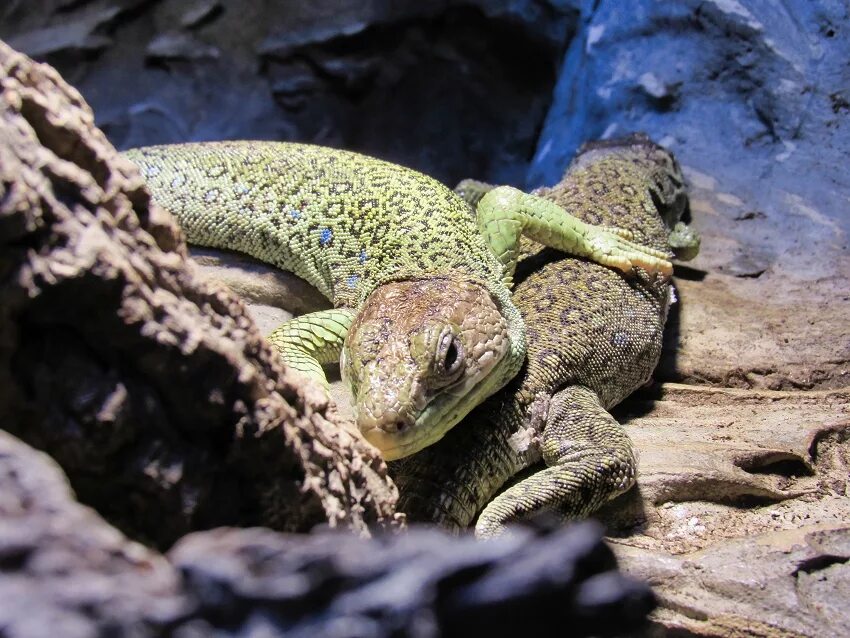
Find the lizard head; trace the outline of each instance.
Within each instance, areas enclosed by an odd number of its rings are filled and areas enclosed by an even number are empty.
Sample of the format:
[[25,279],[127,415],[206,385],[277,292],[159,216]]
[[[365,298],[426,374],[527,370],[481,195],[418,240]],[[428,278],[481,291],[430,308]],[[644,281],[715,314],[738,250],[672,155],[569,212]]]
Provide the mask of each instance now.
[[685,213],[688,201],[687,193],[681,168],[672,153],[641,133],[635,133],[625,137],[595,141],[583,144],[570,166],[571,171],[579,170],[587,165],[613,157],[621,162],[626,161],[641,168],[642,174],[649,176],[649,188],[652,199],[667,227],[672,229]]
[[507,322],[498,304],[484,287],[475,283],[446,278],[392,282],[381,286],[372,293],[352,323],[345,341],[341,358],[342,375],[352,391],[356,423],[365,438],[381,450],[388,461],[414,453],[438,440],[476,405],[504,384],[509,376],[505,369],[510,366],[509,352],[511,345]]
[[570,170],[576,170],[607,157],[614,157],[620,162],[627,161],[641,168],[643,174],[649,176],[648,192],[669,233],[667,244],[680,261],[686,261],[694,258],[699,253],[700,238],[696,231],[685,224],[683,219],[689,216],[688,196],[682,169],[672,153],[643,134],[638,133],[622,138],[597,141],[584,144],[570,166]]

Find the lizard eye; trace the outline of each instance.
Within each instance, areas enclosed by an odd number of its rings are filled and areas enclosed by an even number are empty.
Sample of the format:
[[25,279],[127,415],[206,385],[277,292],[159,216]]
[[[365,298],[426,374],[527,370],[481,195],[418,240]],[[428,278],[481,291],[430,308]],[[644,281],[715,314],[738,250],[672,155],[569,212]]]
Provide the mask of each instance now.
[[440,341],[437,360],[441,362],[442,371],[445,376],[452,377],[463,367],[464,359],[464,352],[462,343],[452,334],[448,333],[443,336]]

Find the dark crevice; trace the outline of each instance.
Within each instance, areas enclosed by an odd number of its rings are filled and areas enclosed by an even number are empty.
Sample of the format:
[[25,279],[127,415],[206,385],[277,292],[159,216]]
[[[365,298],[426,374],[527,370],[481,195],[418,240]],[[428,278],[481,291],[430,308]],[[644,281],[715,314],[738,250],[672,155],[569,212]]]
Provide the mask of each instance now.
[[830,94],[831,108],[834,114],[845,113],[850,113],[850,101],[839,92]]
[[70,14],[77,10],[93,3],[92,0],[70,0],[66,2],[59,3],[55,10],[56,15],[65,15]]
[[808,461],[797,455],[789,452],[773,451],[767,451],[758,456],[750,456],[736,460],[735,465],[746,472],[753,474],[773,474],[790,478],[794,478],[802,476],[814,476],[814,471]]
[[[281,106],[288,111],[304,139],[314,139],[324,115],[332,113],[335,127],[333,143],[412,166],[452,185],[469,176],[520,183],[524,180],[523,166],[530,160],[536,145],[536,132],[541,129],[554,84],[561,51],[510,18],[487,18],[478,8],[454,6],[438,16],[373,25],[360,32],[263,56],[262,67]],[[505,179],[506,171],[515,176]],[[410,156],[415,148],[421,153]]]
[[739,467],[750,474],[773,475],[782,476],[788,478],[795,478],[805,476],[813,476],[814,472],[805,461],[799,458],[787,458],[766,463],[762,465],[752,465],[748,467]]
[[813,463],[818,463],[821,451],[821,446],[828,443],[843,444],[850,440],[850,422],[845,421],[824,429],[817,433],[810,443],[808,451]]
[[734,273],[734,276],[738,278],[757,279],[768,269],[764,269],[741,273]]
[[0,552],[0,575],[4,572],[11,572],[23,570],[34,550],[32,546],[4,546]]
[[677,263],[675,266],[674,278],[692,281],[703,281],[709,273],[707,271],[695,268],[694,267]]
[[793,572],[793,576],[797,577],[800,573],[809,574],[824,570],[834,565],[840,565],[847,564],[850,558],[843,556],[827,555],[821,555],[802,561]]
[[780,495],[772,496],[766,495],[744,494],[731,499],[728,502],[722,499],[716,500],[715,502],[739,509],[744,510],[749,510],[774,505],[791,497],[784,497]]

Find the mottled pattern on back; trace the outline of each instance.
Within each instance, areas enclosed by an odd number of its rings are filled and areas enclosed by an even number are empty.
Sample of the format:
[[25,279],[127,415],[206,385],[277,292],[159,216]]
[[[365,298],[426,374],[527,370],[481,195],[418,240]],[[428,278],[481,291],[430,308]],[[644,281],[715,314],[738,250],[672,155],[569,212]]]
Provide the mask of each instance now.
[[313,284],[338,307],[357,308],[376,287],[388,281],[459,272],[490,286],[501,286],[502,268],[480,236],[468,204],[451,190],[421,173],[359,154],[309,145],[277,142],[235,143],[222,142],[148,147],[127,152],[127,156],[139,166],[156,201],[175,215],[191,243],[239,251],[298,275]]
[[[467,527],[504,484],[543,456],[549,468],[531,476],[541,478],[529,491],[530,502],[539,496],[541,509],[559,508],[562,515],[579,516],[593,510],[633,479],[630,442],[611,416],[594,411],[610,408],[648,380],[660,356],[663,329],[669,304],[670,285],[638,271],[628,277],[600,265],[523,240],[513,296],[527,326],[527,363],[518,376],[453,429],[440,443],[390,465],[400,492],[399,508],[415,521],[435,522],[456,530]],[[559,185],[535,193],[552,200],[583,221],[631,229],[638,242],[666,251],[668,234],[686,207],[686,195],[679,167],[668,153],[641,137],[589,145],[575,160]],[[542,449],[531,447],[527,453],[517,453],[510,444],[511,436],[525,429],[537,430]],[[566,501],[554,494],[578,485],[579,494]],[[593,408],[594,393],[602,407]]]
[[[524,256],[517,266],[513,299],[526,319],[528,346],[528,368],[507,387],[516,394],[504,403],[512,412],[523,411],[539,393],[550,394],[563,386],[579,384],[596,391],[604,407],[610,408],[648,380],[659,358],[670,285],[640,271],[629,277],[580,258],[569,258],[558,252],[528,242]],[[555,187],[538,191],[539,195],[556,202],[578,218],[588,223],[622,227],[633,231],[638,242],[660,250],[667,250],[668,229],[662,221],[655,205],[645,166],[613,156],[574,170]]]

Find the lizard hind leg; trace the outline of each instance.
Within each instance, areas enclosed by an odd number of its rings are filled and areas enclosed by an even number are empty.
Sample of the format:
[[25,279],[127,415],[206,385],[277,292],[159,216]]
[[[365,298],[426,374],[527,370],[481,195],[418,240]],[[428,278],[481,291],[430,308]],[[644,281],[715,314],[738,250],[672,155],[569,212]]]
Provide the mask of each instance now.
[[636,461],[631,441],[623,429],[601,405],[595,392],[583,386],[571,386],[559,392],[552,398],[542,438],[542,454],[547,467],[505,490],[489,503],[479,516],[475,529],[476,537],[483,538],[497,536],[505,532],[509,523],[529,518],[543,512],[554,512],[565,520],[587,516],[607,501],[626,491],[635,483]]
[[496,187],[495,185],[472,179],[464,179],[455,186],[454,191],[464,199],[469,204],[474,208],[477,207],[478,203],[485,195]]

